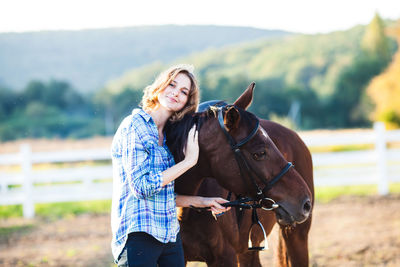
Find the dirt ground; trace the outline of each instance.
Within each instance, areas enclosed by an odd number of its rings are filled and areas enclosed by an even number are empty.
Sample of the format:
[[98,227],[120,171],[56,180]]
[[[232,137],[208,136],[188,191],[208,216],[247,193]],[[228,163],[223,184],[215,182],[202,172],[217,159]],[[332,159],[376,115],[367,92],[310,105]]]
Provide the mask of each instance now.
[[[309,241],[311,266],[400,266],[400,194],[386,197],[343,197],[326,204],[316,204],[314,211],[313,223]],[[21,226],[19,231],[11,234],[0,230],[0,266],[113,266],[110,250],[110,220],[109,215],[83,215],[56,221],[46,222],[37,219],[33,220],[16,219],[0,220],[0,229],[5,229],[9,227]],[[271,249],[260,254],[262,259],[263,266],[271,266],[274,251]],[[270,247],[276,242],[276,238],[273,234],[270,239]],[[190,263],[189,266],[205,266],[199,263]]]

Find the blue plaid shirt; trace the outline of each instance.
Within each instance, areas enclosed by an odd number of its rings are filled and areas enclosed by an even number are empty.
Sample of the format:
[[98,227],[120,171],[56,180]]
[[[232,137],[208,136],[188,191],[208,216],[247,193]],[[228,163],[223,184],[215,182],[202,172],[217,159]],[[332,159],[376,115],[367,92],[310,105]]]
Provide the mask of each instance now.
[[123,120],[114,137],[112,144],[113,182],[113,190],[111,220],[112,232],[113,236],[111,245],[114,258],[118,258],[124,247],[129,233],[134,232],[145,232],[151,235],[162,243],[175,242],[179,230],[179,225],[176,214],[176,206],[174,188],[174,181],[162,187],[162,172],[175,164],[173,157],[165,143],[165,137],[163,146],[158,146],[158,132],[157,127],[150,115],[140,109],[134,109],[132,113]]

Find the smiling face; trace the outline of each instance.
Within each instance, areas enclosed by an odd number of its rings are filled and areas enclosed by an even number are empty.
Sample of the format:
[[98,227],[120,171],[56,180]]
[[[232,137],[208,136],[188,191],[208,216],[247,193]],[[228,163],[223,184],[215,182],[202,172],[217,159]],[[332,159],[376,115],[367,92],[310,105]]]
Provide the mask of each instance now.
[[191,86],[191,81],[187,75],[182,73],[179,73],[162,92],[158,95],[158,101],[161,107],[167,111],[171,113],[179,111],[185,106],[188,100]]
[[176,65],[160,73],[151,85],[146,86],[140,105],[146,112],[154,111],[160,109],[164,115],[169,115],[169,121],[174,122],[182,119],[187,114],[196,112],[199,102],[199,90],[196,79],[193,73],[193,68],[189,65]]

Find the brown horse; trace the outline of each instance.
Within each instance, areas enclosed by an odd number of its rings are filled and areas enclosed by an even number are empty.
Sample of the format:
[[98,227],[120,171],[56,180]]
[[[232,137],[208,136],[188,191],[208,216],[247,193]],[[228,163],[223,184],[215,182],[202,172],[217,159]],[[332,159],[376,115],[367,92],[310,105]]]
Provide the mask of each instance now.
[[[278,261],[281,266],[308,266],[308,234],[311,223],[311,212],[314,193],[311,155],[297,134],[281,125],[265,120],[260,120],[261,128],[256,128],[258,118],[245,110],[251,103],[255,84],[251,84],[232,106],[224,107],[223,126],[236,143],[247,140],[241,148],[241,154],[249,168],[243,171],[235,158],[223,129],[219,125],[217,113],[212,109],[186,117],[181,121],[167,127],[168,143],[177,161],[183,159],[182,148],[188,131],[193,124],[198,124],[200,153],[198,164],[176,181],[176,192],[180,194],[196,194],[206,196],[227,196],[226,188],[236,195],[249,196],[259,199],[257,192],[262,188],[262,198],[271,198],[280,206],[273,211],[258,211],[259,217],[268,235],[277,221],[280,226]],[[252,214],[250,210],[233,209],[222,216],[220,216],[216,222],[209,212],[200,212],[184,208],[181,217],[181,231],[186,261],[204,261],[210,266],[237,266],[239,260],[241,266],[260,266],[258,251],[247,251],[248,237],[252,222]],[[295,169],[291,168],[284,176],[271,187],[267,187],[263,181],[271,181],[287,164],[288,159],[296,165]],[[262,242],[263,236],[260,228],[254,228],[251,238],[252,242],[257,246]],[[253,183],[251,176],[258,178]],[[203,179],[210,176],[216,179]]]

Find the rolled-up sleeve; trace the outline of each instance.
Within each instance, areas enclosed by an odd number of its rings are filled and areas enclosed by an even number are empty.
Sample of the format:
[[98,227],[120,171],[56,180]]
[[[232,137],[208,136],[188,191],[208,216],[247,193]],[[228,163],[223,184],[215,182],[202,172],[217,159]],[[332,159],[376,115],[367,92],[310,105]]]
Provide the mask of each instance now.
[[162,188],[162,171],[156,167],[156,161],[157,159],[154,154],[155,153],[153,145],[149,142],[143,142],[139,137],[135,130],[131,129],[126,135],[122,147],[123,150],[122,157],[123,166],[127,174],[128,182],[134,196],[140,199],[149,197],[159,192]]

